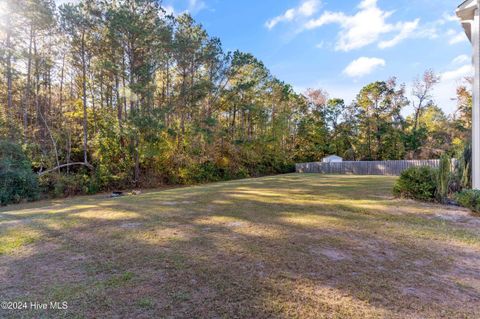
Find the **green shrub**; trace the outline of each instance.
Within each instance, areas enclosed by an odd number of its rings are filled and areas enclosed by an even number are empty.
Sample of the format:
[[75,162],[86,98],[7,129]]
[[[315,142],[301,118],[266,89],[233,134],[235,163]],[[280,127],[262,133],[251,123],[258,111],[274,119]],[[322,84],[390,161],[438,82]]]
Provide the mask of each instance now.
[[415,199],[426,201],[430,201],[434,200],[437,188],[437,171],[429,167],[413,167],[404,171],[396,183],[393,191],[395,196],[399,197]]
[[0,141],[0,205],[6,205],[12,203],[17,203],[23,200],[34,200],[38,198],[39,194],[37,175],[32,170],[31,163],[24,153],[19,145],[6,141]]
[[217,166],[212,162],[205,162],[194,166],[191,171],[191,180],[195,183],[214,182],[224,180],[226,177],[227,172],[223,169],[222,169]]
[[97,193],[100,189],[97,183],[95,176],[91,176],[84,174],[75,174],[67,175],[69,174],[52,173],[41,177],[40,182],[42,192],[51,197],[58,198],[87,194],[92,194]]
[[441,157],[439,170],[438,168],[437,173],[437,188],[436,197],[439,202],[444,202],[448,198],[450,189],[450,183],[452,179],[452,165],[450,157],[446,154]]
[[466,208],[468,208],[475,212],[480,213],[480,190],[465,190],[456,194],[455,199],[458,203],[460,205]]
[[471,209],[471,210],[476,212],[480,212],[480,190],[463,190],[455,195],[455,199],[461,207],[462,206]]
[[458,165],[457,169],[457,173],[460,185],[463,188],[471,188],[472,172],[472,148],[471,144],[467,144],[462,152],[459,157]]

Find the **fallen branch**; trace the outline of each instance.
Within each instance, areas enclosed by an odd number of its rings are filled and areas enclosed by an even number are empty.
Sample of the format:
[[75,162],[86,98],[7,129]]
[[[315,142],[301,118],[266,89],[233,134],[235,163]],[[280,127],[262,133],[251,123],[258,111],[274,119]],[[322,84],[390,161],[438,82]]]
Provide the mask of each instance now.
[[95,169],[94,168],[91,164],[82,162],[75,162],[77,163],[72,163],[60,165],[54,168],[41,172],[38,173],[39,176],[42,176],[47,174],[58,170],[62,168],[67,167],[78,165],[81,165],[86,167],[90,169],[91,170]]

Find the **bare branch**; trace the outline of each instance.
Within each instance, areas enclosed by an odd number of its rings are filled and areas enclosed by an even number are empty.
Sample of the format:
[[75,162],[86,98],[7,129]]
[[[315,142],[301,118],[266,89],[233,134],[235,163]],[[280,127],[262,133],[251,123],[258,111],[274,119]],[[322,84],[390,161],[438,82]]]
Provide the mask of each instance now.
[[62,168],[79,165],[85,166],[91,170],[95,169],[94,168],[91,164],[82,162],[77,162],[75,163],[63,164],[51,169],[38,173],[39,176],[43,176],[47,174],[51,173],[58,170]]

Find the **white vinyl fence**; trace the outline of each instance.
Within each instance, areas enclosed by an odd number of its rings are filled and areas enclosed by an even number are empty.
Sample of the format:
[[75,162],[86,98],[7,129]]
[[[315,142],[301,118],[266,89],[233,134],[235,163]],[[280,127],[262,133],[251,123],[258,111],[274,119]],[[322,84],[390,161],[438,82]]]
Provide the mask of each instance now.
[[[400,160],[396,161],[349,161],[334,163],[326,163],[320,162],[296,164],[296,173],[314,173],[327,174],[350,175],[375,175],[398,176],[405,170],[411,167],[415,167],[428,166],[434,168],[438,168],[440,164],[440,160]],[[455,160],[452,161],[452,167],[455,163]]]

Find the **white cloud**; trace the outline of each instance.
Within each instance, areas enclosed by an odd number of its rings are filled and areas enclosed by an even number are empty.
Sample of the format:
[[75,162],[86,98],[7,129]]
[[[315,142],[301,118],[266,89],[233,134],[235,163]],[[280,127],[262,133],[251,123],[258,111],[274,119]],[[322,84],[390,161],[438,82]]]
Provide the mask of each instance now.
[[382,59],[378,58],[361,57],[361,58],[355,60],[350,63],[345,69],[343,73],[350,77],[361,77],[369,74],[373,72],[377,68],[386,66],[386,61]]
[[460,80],[468,76],[472,76],[474,72],[474,68],[472,64],[467,64],[462,66],[461,66],[454,70],[447,71],[441,74],[441,81]]
[[268,29],[272,29],[278,24],[282,22],[287,22],[292,21],[300,17],[310,17],[316,13],[317,13],[321,3],[320,0],[305,0],[297,7],[288,9],[285,13],[281,15],[268,20],[265,24]]
[[428,23],[428,24],[421,26],[423,27],[418,28],[414,34],[412,34],[412,38],[420,38],[435,39],[439,37],[438,32],[438,30],[435,23]]
[[183,14],[190,13],[188,14],[194,15],[203,10],[207,8],[205,1],[199,0],[188,0],[183,3],[187,6],[183,6],[183,10],[177,10],[172,4],[173,1],[167,1],[167,3],[162,2],[162,7],[165,11],[165,14],[168,15],[179,16]]
[[446,12],[445,12],[442,17],[441,22],[443,24],[450,22],[454,22],[458,23],[459,22],[459,18],[454,14],[450,14]]
[[[474,68],[470,61],[468,62],[470,63],[462,65],[455,69],[450,70],[440,74],[441,80],[439,84],[435,88],[433,94],[438,105],[448,114],[453,114],[455,111],[457,106],[456,103],[456,90],[459,85],[470,85],[466,82],[466,78],[473,76],[474,72]],[[457,60],[460,61],[462,56],[460,56],[453,60]],[[465,55],[466,58],[470,59]]]
[[191,14],[195,14],[204,9],[208,7],[207,6],[205,2],[201,0],[189,0],[188,3],[188,7],[187,11],[191,13]]
[[58,7],[63,4],[69,3],[73,3],[74,4],[79,3],[79,0],[55,0],[56,6]]
[[468,63],[466,62],[471,62],[471,57],[465,54],[463,54],[458,56],[452,60],[452,64],[456,65],[461,64]]
[[419,18],[413,21],[401,22],[394,24],[388,23],[387,20],[392,16],[393,12],[382,11],[377,5],[377,0],[362,0],[358,6],[359,11],[355,15],[349,16],[342,12],[326,12],[317,19],[312,19],[303,26],[307,29],[314,29],[329,24],[335,23],[340,25],[341,29],[338,36],[338,41],[336,47],[337,50],[348,51],[361,48],[367,45],[377,42],[382,35],[394,32],[399,32],[393,39],[380,42],[379,47],[386,48],[394,46],[406,39],[415,36],[419,36],[423,37],[427,35],[417,31],[419,24]]
[[452,29],[449,29],[446,34],[449,38],[448,44],[453,45],[464,42],[468,41],[468,39],[463,30],[458,32]]
[[316,45],[316,48],[321,49],[323,49],[325,47],[325,43],[326,42],[322,41]]
[[320,5],[320,1],[316,0],[308,0],[303,2],[298,10],[298,13],[302,15],[307,17],[311,16],[316,13]]
[[382,49],[394,47],[402,41],[411,37],[417,29],[419,25],[420,19],[416,19],[416,20],[410,22],[406,22],[399,25],[400,30],[399,34],[390,40],[380,42],[378,46]]
[[162,16],[165,15],[171,15],[175,16],[179,15],[179,14],[172,5],[162,5],[162,7],[165,12],[165,14],[161,14]]
[[358,7],[361,9],[368,9],[368,8],[376,6],[377,2],[377,0],[363,0],[359,5]]

